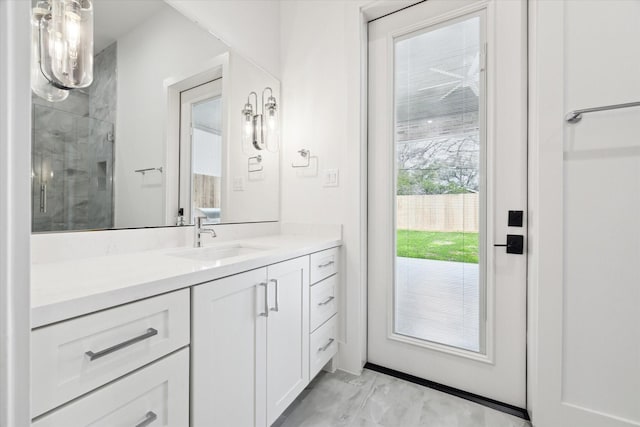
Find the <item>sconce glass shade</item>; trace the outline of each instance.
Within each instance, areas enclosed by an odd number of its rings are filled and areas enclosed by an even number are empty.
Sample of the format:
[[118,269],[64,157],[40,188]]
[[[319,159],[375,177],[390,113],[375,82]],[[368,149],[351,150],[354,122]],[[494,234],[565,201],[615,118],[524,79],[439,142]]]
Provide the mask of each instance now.
[[93,82],[93,8],[90,0],[50,0],[51,12],[43,16],[40,21],[40,53],[41,71],[51,84],[61,89],[85,88]]
[[251,155],[253,150],[253,144],[255,131],[254,126],[253,110],[251,104],[247,103],[242,111],[241,122],[241,130],[242,146],[242,150],[244,154]]
[[263,129],[263,133],[267,150],[271,152],[277,152],[279,148],[279,131],[278,110],[276,100],[273,96],[270,96],[264,107]]
[[65,100],[69,95],[68,91],[56,87],[51,84],[42,73],[40,63],[40,47],[39,43],[40,35],[40,21],[43,16],[49,13],[49,4],[46,2],[39,2],[32,10],[31,24],[32,26],[31,51],[31,87],[33,92],[40,97],[50,102],[57,102]]

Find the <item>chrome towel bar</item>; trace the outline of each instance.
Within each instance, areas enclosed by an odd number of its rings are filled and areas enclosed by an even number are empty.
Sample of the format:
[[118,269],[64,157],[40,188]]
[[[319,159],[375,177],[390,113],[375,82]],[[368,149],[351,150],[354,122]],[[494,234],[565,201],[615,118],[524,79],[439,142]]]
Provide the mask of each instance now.
[[618,104],[598,107],[575,110],[570,112],[565,116],[565,120],[569,123],[576,123],[580,122],[582,118],[582,114],[587,113],[603,111],[618,109],[634,107],[640,106],[640,102],[633,102],[629,103]]

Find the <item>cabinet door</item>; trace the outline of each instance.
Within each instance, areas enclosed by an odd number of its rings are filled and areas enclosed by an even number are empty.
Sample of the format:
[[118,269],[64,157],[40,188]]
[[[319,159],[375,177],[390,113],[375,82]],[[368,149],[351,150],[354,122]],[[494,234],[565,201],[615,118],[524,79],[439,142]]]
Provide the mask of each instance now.
[[266,353],[266,328],[265,305],[266,267],[194,287],[192,293],[192,412],[191,425],[196,426],[211,426],[264,427],[266,422]]
[[286,408],[309,383],[309,257],[307,256],[277,264],[268,267],[268,302],[270,309],[267,319],[267,422],[270,426]]

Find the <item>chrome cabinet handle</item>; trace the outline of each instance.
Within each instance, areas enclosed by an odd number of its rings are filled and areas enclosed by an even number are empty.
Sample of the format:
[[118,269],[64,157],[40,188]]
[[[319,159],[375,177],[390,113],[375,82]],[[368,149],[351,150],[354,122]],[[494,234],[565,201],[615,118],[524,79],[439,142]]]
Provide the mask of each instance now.
[[318,303],[318,306],[322,306],[326,305],[336,298],[334,296],[330,296],[325,300],[323,301]]
[[279,311],[279,280],[277,279],[270,279],[269,282],[271,282],[275,283],[275,306],[269,309],[272,311],[277,312]]
[[269,315],[269,310],[270,312],[268,301],[268,284],[267,282],[263,282],[258,285],[259,286],[264,286],[265,291],[264,294],[264,312],[259,313],[258,315],[264,317],[268,317]]
[[326,351],[329,346],[335,341],[333,338],[330,338],[326,344],[325,345],[318,348],[318,352],[322,352]]
[[146,333],[142,335],[135,337],[123,342],[103,350],[94,353],[93,351],[87,351],[85,354],[89,357],[90,361],[96,360],[109,354],[127,347],[139,342],[145,340],[154,336],[158,334],[157,330],[153,328],[148,328]]
[[332,260],[325,263],[321,264],[318,265],[318,268],[324,268],[334,264],[336,262]]
[[154,412],[151,411],[147,412],[145,416],[145,420],[135,426],[136,427],[144,427],[148,426],[152,423],[157,419],[157,415]]

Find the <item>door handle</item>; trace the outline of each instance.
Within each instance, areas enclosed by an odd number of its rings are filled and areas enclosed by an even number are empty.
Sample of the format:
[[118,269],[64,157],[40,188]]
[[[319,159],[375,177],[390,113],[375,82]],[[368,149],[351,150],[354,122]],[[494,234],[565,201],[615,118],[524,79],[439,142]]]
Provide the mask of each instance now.
[[524,254],[524,235],[515,235],[507,234],[507,244],[494,244],[494,247],[506,247],[506,253],[511,254]]
[[271,308],[270,307],[270,311],[278,312],[279,310],[279,280],[277,279],[270,279],[269,282],[271,282],[275,283],[275,306]]

